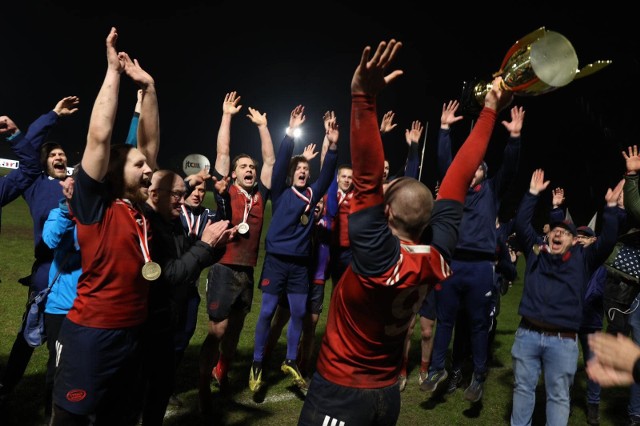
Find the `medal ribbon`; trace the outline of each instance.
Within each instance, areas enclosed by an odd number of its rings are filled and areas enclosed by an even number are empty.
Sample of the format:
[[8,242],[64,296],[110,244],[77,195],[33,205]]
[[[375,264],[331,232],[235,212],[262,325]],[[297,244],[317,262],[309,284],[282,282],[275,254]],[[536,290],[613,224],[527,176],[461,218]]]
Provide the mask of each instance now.
[[239,189],[246,199],[243,217],[243,223],[247,223],[248,216],[253,204],[253,199],[249,193],[242,188],[240,186]]
[[115,201],[117,204],[125,206],[130,216],[133,220],[137,234],[138,234],[139,242],[142,252],[145,263],[151,262],[151,259],[148,246],[148,241],[147,226],[146,219],[144,215],[138,212],[140,214],[142,223],[142,230],[140,229],[140,225],[134,214],[135,210],[129,200],[125,199],[119,199]]
[[187,209],[184,204],[181,207],[183,213],[189,229],[189,235],[197,236],[197,230],[199,230],[200,224],[201,215],[198,215],[198,217],[194,228],[193,223],[194,217],[193,213],[189,212]]
[[310,204],[313,194],[311,187],[306,188],[305,193],[306,194],[303,194],[296,189],[295,186],[290,187],[296,195],[297,197],[306,202],[306,204],[307,204],[305,208],[304,213],[307,213],[310,209]]
[[340,189],[339,188],[337,193],[338,201],[338,206],[340,206],[346,198],[347,194],[346,192],[345,192]]

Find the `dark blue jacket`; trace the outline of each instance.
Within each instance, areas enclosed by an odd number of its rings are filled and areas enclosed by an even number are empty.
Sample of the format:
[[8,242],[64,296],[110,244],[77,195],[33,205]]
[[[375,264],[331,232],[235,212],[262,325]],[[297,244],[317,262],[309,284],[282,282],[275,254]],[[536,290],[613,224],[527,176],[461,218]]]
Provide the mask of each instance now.
[[[521,139],[510,137],[505,148],[501,165],[493,176],[484,180],[473,188],[469,188],[465,201],[462,222],[459,229],[459,237],[453,259],[459,258],[462,252],[474,254],[483,254],[490,258],[494,257],[497,241],[495,221],[498,216],[501,200],[515,179],[518,168]],[[438,169],[443,177],[452,160],[450,130],[440,129],[438,145]]]
[[[267,253],[300,257],[308,257],[311,253],[311,233],[314,226],[313,213],[315,206],[319,199],[323,197],[335,176],[337,161],[337,150],[327,150],[319,178],[309,186],[312,190],[312,197],[309,210],[305,212],[307,203],[298,197],[287,183],[287,176],[294,147],[294,139],[285,136],[280,146],[273,169],[271,193],[272,207],[272,217],[265,241]],[[302,224],[300,218],[304,213],[310,218],[306,225]]]
[[586,288],[589,279],[597,267],[605,261],[613,249],[616,242],[621,219],[617,213],[618,207],[605,207],[603,213],[603,224],[601,233],[596,241],[587,248],[575,243],[564,255],[550,254],[546,244],[539,244],[539,236],[530,223],[539,197],[527,192],[521,202],[516,215],[515,227],[516,235],[526,260],[523,293],[518,312],[522,316],[554,326],[560,329],[579,331],[582,321],[583,305]]

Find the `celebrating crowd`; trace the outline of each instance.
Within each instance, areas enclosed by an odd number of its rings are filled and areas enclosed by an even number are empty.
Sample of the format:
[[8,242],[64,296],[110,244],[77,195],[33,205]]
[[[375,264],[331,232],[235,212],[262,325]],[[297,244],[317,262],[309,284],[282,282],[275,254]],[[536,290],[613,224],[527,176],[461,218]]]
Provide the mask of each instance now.
[[[637,289],[627,306],[609,306],[606,295],[622,285],[637,286],[637,278],[616,268],[616,256],[633,245],[634,222],[640,221],[640,155],[635,145],[622,152],[627,174],[605,193],[600,227],[575,225],[563,209],[564,189],[554,188],[548,228],[540,234],[532,224],[535,208],[550,183],[542,169],[535,169],[515,214],[507,224],[499,221],[500,206],[519,171],[525,114],[499,76],[494,79],[475,124],[462,145],[454,152],[451,140],[452,126],[460,120],[457,100],[443,104],[438,142],[438,192],[420,182],[418,146],[424,127],[416,120],[405,133],[408,157],[400,172],[389,178],[382,137],[396,126],[389,111],[378,122],[377,96],[404,73],[392,66],[403,45],[394,39],[364,48],[351,80],[351,131],[346,139],[332,110],[323,115],[325,135],[319,151],[311,143],[297,156],[295,131],[306,121],[304,105],[293,106],[284,138],[275,152],[266,115],[249,106],[246,116],[258,129],[262,161],[243,153],[231,157],[231,122],[243,109],[236,91],[225,94],[213,168],[187,176],[159,166],[160,116],[155,80],[139,63],[117,47],[118,31],[112,27],[106,39],[106,71],[91,111],[85,149],[70,176],[64,148],[46,137],[58,121],[77,112],[81,99],[68,95],[23,131],[7,116],[0,117],[0,134],[11,146],[21,166],[0,179],[0,201],[3,206],[20,196],[26,200],[34,225],[34,263],[27,281],[29,297],[50,285],[45,311],[48,357],[44,413],[49,425],[162,425],[169,404],[182,405],[176,394],[176,374],[195,333],[202,291],[208,320],[206,338],[200,343],[197,378],[199,408],[204,424],[216,424],[212,384],[227,394],[231,368],[257,286],[262,294],[245,384],[253,394],[268,392],[267,359],[286,324],[286,354],[279,367],[304,399],[297,425],[393,425],[399,422],[413,327],[421,324],[420,390],[428,397],[454,392],[464,382],[462,364],[470,358],[473,366],[463,397],[474,405],[483,399],[502,296],[516,277],[518,256],[522,256],[523,292],[517,312],[521,318],[511,350],[513,364],[512,425],[531,425],[539,378],[544,380],[547,425],[565,425],[569,422],[573,386],[581,350],[588,370],[587,422],[598,425],[601,386],[632,385],[628,422],[640,425],[640,377],[640,347],[624,335],[634,328]],[[0,375],[0,408],[8,406],[34,352],[20,330]],[[112,140],[122,79],[135,83],[138,98],[126,143]],[[491,175],[484,159],[496,124],[504,112],[507,119],[500,121],[509,136],[500,164]],[[629,320],[605,334],[603,317],[613,308]],[[203,206],[207,184],[214,186],[215,210]],[[327,315],[321,341],[314,339],[320,314]],[[257,270],[262,230],[267,230],[261,270]],[[310,163],[320,154],[320,175],[312,177]],[[338,144],[349,144],[350,158],[338,158]],[[323,307],[326,280],[331,279],[330,304]],[[197,286],[202,273],[207,274],[206,289]],[[269,203],[272,211],[270,223],[264,221]],[[632,337],[640,343],[640,327]],[[452,340],[452,360],[446,360]]]

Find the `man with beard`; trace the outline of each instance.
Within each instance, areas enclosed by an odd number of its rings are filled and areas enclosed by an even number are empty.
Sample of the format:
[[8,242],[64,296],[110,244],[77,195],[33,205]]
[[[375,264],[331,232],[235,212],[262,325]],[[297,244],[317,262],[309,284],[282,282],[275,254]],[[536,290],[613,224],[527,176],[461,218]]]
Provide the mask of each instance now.
[[[59,358],[53,393],[54,408],[51,425],[110,424],[127,424],[129,409],[129,393],[139,367],[138,348],[141,327],[147,319],[149,288],[160,275],[160,267],[149,255],[147,222],[141,208],[148,197],[152,169],[156,164],[157,149],[159,145],[159,121],[157,97],[154,79],[125,53],[116,51],[117,31],[112,27],[106,39],[107,70],[92,110],[86,145],[69,204],[70,211],[77,223],[78,240],[82,253],[82,273],[78,281],[77,296],[62,325],[59,336]],[[110,145],[117,109],[121,75],[124,71],[143,92],[138,137],[139,150],[127,144]]]
[[[61,146],[53,142],[42,143],[61,117],[70,115],[76,112],[79,98],[71,95],[60,100],[53,110],[41,116],[31,124],[26,132],[22,133],[10,118],[4,116],[2,127],[11,133],[11,141],[16,147],[21,146],[23,150],[30,152],[29,156],[37,158],[39,152],[41,169],[38,176],[21,168],[11,173],[4,180],[12,179],[13,184],[2,188],[3,202],[9,202],[22,195],[29,207],[33,222],[34,242],[34,261],[30,276],[20,281],[29,287],[29,299],[49,285],[49,271],[53,256],[53,252],[42,239],[42,230],[50,211],[57,206],[63,196],[60,184],[67,176],[67,158]],[[28,345],[23,336],[23,328],[21,327],[14,342],[0,382],[0,405],[4,402],[23,376],[34,349]]]

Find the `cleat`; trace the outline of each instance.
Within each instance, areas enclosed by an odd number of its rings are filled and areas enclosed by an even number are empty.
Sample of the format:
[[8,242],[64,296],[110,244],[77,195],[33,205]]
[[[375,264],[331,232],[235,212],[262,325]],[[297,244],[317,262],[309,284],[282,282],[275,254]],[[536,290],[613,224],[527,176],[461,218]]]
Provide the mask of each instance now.
[[293,382],[302,392],[305,396],[308,390],[308,385],[306,381],[300,372],[297,365],[295,360],[286,360],[282,363],[281,368],[282,372],[288,375],[292,375]]
[[253,393],[257,393],[261,388],[263,384],[262,377],[262,364],[254,361],[251,366],[249,380],[249,388]]

